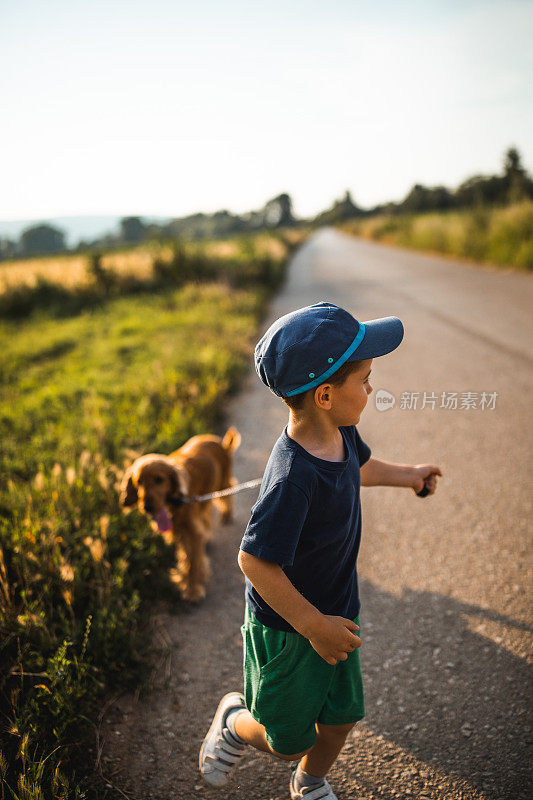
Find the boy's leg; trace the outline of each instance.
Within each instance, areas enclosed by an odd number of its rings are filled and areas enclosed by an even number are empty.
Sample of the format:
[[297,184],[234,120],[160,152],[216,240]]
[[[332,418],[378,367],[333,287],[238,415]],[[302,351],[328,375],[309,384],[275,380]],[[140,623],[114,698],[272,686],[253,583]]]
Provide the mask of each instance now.
[[286,755],[281,754],[272,749],[265,737],[265,727],[254,719],[248,710],[242,710],[235,718],[234,725],[237,735],[245,742],[255,747],[255,748],[274,755],[284,760],[291,761],[299,758],[309,752],[309,749],[296,754]]
[[[348,655],[346,660],[338,662],[335,668],[334,677],[329,687],[327,698],[319,716],[315,725],[318,736],[312,748],[300,761],[300,768],[308,774],[317,777],[324,777],[335,761],[346,740],[348,734],[358,720],[364,719],[365,714],[363,682],[358,648]],[[356,721],[346,724],[338,724],[337,720],[349,718]],[[354,621],[359,626],[359,616]]]
[[346,740],[348,734],[356,723],[344,725],[325,725],[317,722],[316,725],[318,736],[313,746],[302,758],[300,762],[301,769],[308,774],[317,777],[324,777],[332,766],[340,752]]

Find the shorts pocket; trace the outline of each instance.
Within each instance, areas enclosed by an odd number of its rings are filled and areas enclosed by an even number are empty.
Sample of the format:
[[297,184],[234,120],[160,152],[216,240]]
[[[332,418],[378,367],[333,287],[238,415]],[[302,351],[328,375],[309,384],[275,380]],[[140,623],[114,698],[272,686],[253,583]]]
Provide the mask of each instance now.
[[[271,739],[271,745],[276,749],[276,745],[290,748],[278,752],[292,753],[299,752],[312,744],[316,735],[314,724],[327,692],[327,684],[316,693],[309,690],[314,681],[310,676],[314,672],[319,679],[320,670],[313,670],[313,656],[310,652],[306,642],[296,633],[289,632],[280,651],[261,670],[255,701],[256,718],[263,724]],[[320,675],[319,684],[324,677]]]
[[259,680],[264,679],[266,675],[270,674],[271,672],[279,670],[283,671],[284,662],[288,660],[291,647],[291,637],[289,632],[281,632],[284,636],[278,637],[274,648],[271,642],[268,648],[269,659],[260,667]]
[[283,669],[283,665],[287,662],[290,651],[290,634],[249,621],[245,621],[241,628],[243,643],[243,662],[244,692],[247,708],[255,715],[256,702],[261,685],[269,675],[276,674]]

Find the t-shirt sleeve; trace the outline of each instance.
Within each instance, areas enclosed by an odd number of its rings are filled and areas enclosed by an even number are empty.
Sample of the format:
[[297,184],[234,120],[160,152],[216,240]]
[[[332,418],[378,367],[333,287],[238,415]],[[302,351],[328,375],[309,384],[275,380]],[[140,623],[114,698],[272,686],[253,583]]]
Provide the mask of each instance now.
[[281,566],[290,566],[293,562],[296,549],[309,508],[310,502],[304,490],[290,480],[283,480],[273,485],[252,507],[251,515],[239,548],[257,557],[277,563]]
[[370,459],[371,453],[371,449],[367,443],[363,441],[358,431],[356,426],[354,426],[356,445],[357,450],[359,459],[359,466],[361,467]]

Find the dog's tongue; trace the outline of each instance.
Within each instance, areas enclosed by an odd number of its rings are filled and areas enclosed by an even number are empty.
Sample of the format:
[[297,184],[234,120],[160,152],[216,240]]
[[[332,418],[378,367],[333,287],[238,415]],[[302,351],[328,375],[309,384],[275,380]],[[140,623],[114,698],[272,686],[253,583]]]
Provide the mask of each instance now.
[[171,518],[166,509],[163,507],[160,512],[156,515],[155,520],[157,524],[159,532],[163,532],[170,529],[172,527],[172,523]]

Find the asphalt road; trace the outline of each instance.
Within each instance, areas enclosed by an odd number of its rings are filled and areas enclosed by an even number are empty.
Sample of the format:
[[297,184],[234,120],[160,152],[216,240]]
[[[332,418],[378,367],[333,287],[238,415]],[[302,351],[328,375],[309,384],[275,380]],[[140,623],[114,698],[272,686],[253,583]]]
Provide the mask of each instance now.
[[[367,717],[355,727],[328,778],[340,800],[408,797],[522,800],[533,796],[531,781],[531,602],[531,432],[533,296],[532,277],[365,242],[325,228],[314,236],[295,254],[286,284],[272,303],[261,333],[281,314],[324,299],[337,302],[363,321],[392,314],[401,317],[406,333],[398,350],[373,362],[373,393],[357,427],[377,458],[403,463],[436,463],[443,469],[436,494],[421,500],[409,489],[380,487],[362,488],[363,535],[358,565],[361,600],[361,650]],[[251,748],[228,787],[218,791],[203,784],[197,769],[198,750],[222,693],[242,689],[241,634],[244,580],[236,561],[238,546],[258,489],[237,494],[235,523],[217,530],[210,551],[214,573],[202,606],[176,617],[161,610],[154,618],[154,642],[168,645],[168,653],[154,673],[154,692],[140,697],[124,696],[107,709],[102,728],[105,733],[102,769],[128,798],[167,800],[197,797],[256,800],[288,799],[288,765]],[[227,424],[235,424],[244,438],[234,461],[240,482],[260,476],[272,447],[287,420],[287,407],[261,384],[252,365],[241,392],[227,403]],[[394,395],[395,405],[382,412],[373,403],[379,389]]]

